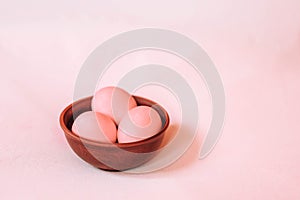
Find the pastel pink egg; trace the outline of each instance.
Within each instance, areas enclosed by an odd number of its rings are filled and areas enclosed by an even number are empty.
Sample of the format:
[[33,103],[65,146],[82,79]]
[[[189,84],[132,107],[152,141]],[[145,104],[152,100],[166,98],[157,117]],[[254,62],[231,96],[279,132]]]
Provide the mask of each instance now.
[[150,107],[146,106],[137,106],[129,111],[122,119],[118,127],[117,138],[119,143],[126,143],[139,141],[150,137],[156,134],[161,130],[162,126],[162,122],[160,116],[157,112],[157,111]]
[[137,104],[134,98],[129,93],[122,89],[117,87],[106,87],[97,91],[94,96],[92,100],[92,109],[93,111],[102,113],[110,117],[118,125],[120,122],[122,117],[131,109],[137,106]]
[[84,138],[105,143],[114,143],[116,142],[116,138],[117,132],[115,123],[113,122],[111,118],[100,113],[97,113],[92,111],[88,111],[83,113],[76,118],[73,124],[72,129],[73,132],[83,138]]

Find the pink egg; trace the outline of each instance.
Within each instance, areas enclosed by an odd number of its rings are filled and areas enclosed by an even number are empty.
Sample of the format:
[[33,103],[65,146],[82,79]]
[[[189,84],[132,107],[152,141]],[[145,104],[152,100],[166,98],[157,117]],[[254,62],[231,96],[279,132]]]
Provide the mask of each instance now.
[[93,111],[102,113],[110,117],[118,125],[120,122],[122,117],[131,109],[137,106],[137,104],[135,100],[129,93],[124,90],[120,88],[114,87],[106,87],[97,91],[94,96],[92,102],[92,109]]
[[150,107],[146,106],[137,106],[129,111],[122,119],[119,125],[117,134],[118,142],[121,143],[126,143],[138,141],[148,138],[156,134],[161,130],[162,126],[162,122],[160,116],[157,112],[157,111]]
[[74,122],[72,127],[72,131],[81,137],[92,140],[102,142],[109,143],[107,142],[115,143],[116,141],[116,136],[117,132],[115,123],[111,120],[111,118],[100,113],[97,113],[92,111],[88,111],[83,113],[76,118]]

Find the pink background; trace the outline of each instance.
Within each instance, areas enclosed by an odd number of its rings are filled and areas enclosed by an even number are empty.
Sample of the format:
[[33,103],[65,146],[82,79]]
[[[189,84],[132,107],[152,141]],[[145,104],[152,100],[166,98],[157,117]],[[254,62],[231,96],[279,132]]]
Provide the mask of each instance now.
[[[0,87],[1,91],[0,118],[1,131],[0,152],[0,199],[87,199],[203,199],[207,200],[220,199],[254,199],[295,200],[300,199],[300,130],[299,125],[300,103],[300,4],[298,0],[264,0],[242,1],[236,0],[206,1],[129,1],[116,2],[66,1],[62,2],[57,0],[45,2],[35,0],[25,1],[16,1],[0,2]],[[213,60],[223,80],[226,94],[226,119],[222,137],[213,152],[205,160],[198,160],[201,143],[209,122],[210,114],[208,95],[202,84],[200,88],[203,93],[197,94],[202,117],[199,123],[199,134],[192,146],[176,163],[162,170],[150,174],[136,175],[100,171],[79,160],[72,152],[66,142],[58,123],[58,117],[63,108],[72,101],[73,87],[82,64],[92,50],[104,41],[121,32],[144,27],[152,27],[170,29],[186,35],[202,46]],[[201,79],[176,58],[165,55],[147,53],[118,61],[103,79],[103,85],[113,83],[134,65],[154,61],[171,65],[189,79],[189,83],[195,88]],[[175,99],[170,94],[165,93],[171,103],[165,102],[155,91],[154,87],[146,87],[136,91],[158,101],[166,107],[175,121],[180,119],[178,115],[179,109]],[[123,71],[116,70],[119,66],[126,66]]]

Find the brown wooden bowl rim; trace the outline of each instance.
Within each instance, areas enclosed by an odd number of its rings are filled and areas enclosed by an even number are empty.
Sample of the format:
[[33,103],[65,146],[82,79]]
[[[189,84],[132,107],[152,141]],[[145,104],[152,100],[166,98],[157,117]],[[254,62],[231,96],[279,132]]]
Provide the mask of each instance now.
[[122,148],[138,146],[142,145],[155,138],[158,137],[165,132],[169,125],[169,116],[166,110],[159,104],[153,101],[143,97],[133,95],[134,99],[138,98],[146,100],[152,104],[158,105],[165,115],[166,120],[165,121],[164,125],[160,132],[150,137],[136,142],[124,143],[105,143],[81,137],[69,130],[64,122],[64,118],[67,112],[68,111],[73,108],[73,105],[78,104],[81,102],[86,101],[91,98],[93,97],[91,96],[80,99],[74,102],[69,105],[61,112],[59,120],[60,121],[60,125],[64,132],[66,134],[71,137],[84,143],[84,144],[96,146],[111,147],[118,147]]

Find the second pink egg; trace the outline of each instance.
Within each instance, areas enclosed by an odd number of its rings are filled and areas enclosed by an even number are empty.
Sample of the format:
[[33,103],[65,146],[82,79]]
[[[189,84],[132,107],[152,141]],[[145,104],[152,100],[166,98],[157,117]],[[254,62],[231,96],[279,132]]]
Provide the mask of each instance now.
[[131,109],[137,106],[137,104],[135,100],[129,93],[122,89],[117,87],[106,87],[97,91],[94,96],[92,102],[92,109],[93,111],[102,113],[108,116],[118,125],[120,122],[123,116]]

